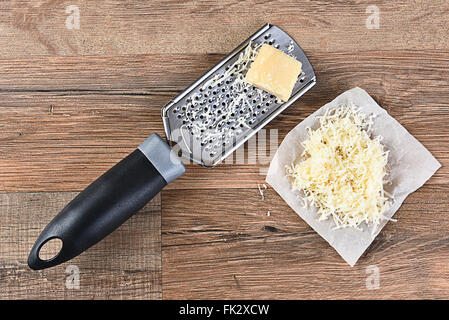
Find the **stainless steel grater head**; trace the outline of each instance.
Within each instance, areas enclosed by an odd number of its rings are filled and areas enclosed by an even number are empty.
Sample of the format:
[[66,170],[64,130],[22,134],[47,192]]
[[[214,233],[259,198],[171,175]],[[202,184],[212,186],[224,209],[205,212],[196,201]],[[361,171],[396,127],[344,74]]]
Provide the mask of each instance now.
[[[267,24],[240,45],[226,57],[165,106],[162,111],[162,116],[167,139],[172,147],[178,146],[180,152],[183,157],[207,167],[214,167],[240,146],[275,117],[315,85],[316,79],[313,69],[305,54],[296,42],[287,34],[278,27]],[[271,45],[294,57],[302,63],[302,73],[299,77],[289,100],[285,102],[266,92],[243,81],[247,71],[255,57],[258,49],[264,43]]]

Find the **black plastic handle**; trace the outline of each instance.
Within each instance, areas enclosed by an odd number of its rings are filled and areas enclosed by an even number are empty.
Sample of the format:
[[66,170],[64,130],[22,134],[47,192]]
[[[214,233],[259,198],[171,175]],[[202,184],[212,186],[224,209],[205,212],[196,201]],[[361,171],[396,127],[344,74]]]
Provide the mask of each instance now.
[[[161,150],[151,150],[154,146],[150,145],[144,150],[137,149],[101,176],[78,195],[47,225],[38,238],[29,254],[28,263],[29,267],[35,270],[51,267],[67,261],[78,255],[108,235],[139,210],[166,186],[168,182],[164,178],[164,167],[157,169],[149,159],[148,153],[154,151],[157,163]],[[62,247],[60,251],[54,258],[47,260],[39,259],[39,251],[46,242],[55,238],[62,240]],[[160,144],[161,139],[158,135],[156,143]],[[173,165],[179,167],[179,162]],[[164,163],[165,168],[170,164]]]

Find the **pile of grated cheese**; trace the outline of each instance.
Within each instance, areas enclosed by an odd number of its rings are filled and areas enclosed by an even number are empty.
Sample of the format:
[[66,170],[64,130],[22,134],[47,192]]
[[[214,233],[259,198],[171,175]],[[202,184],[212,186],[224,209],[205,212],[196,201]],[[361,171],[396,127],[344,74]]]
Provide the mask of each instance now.
[[304,151],[299,159],[286,169],[287,176],[291,177],[292,189],[304,191],[304,206],[311,204],[318,208],[319,220],[324,220],[332,216],[337,228],[352,227],[361,230],[359,226],[363,221],[368,225],[372,224],[376,226],[384,219],[383,213],[389,206],[389,201],[392,197],[383,189],[386,182],[388,151],[384,151],[380,136],[371,139],[369,134],[373,121],[373,117],[366,117],[353,103],[347,105],[341,105],[326,112],[324,116],[319,117],[320,127],[315,130],[308,129],[308,137],[302,144]]

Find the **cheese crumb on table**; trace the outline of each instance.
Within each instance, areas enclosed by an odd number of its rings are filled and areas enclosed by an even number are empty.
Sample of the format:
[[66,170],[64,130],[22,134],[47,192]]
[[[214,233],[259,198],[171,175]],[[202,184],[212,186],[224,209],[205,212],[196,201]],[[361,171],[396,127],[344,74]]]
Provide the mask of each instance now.
[[264,199],[264,193],[260,185],[261,184],[256,185],[258,186],[258,189],[260,194],[262,198],[262,202]]
[[254,61],[246,75],[245,81],[274,95],[285,102],[290,98],[294,87],[301,72],[302,65],[299,61],[283,52],[267,44],[263,44],[260,49]]

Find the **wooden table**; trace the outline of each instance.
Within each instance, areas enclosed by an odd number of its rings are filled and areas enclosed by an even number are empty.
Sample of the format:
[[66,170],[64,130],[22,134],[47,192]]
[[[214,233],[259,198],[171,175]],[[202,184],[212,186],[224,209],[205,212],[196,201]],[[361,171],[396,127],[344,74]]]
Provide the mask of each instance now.
[[[449,4],[446,0],[408,1],[260,1],[76,1],[2,1],[0,7],[0,298],[88,299],[261,298],[306,299],[347,298],[447,298],[449,293],[449,34]],[[41,230],[66,203],[98,176],[130,152],[151,132],[163,133],[160,108],[266,22],[278,25],[295,38],[308,55],[316,71],[318,82],[315,87],[268,125],[266,129],[279,129],[279,141],[299,122],[319,107],[353,86],[363,87],[393,116],[432,152],[443,166],[421,189],[409,196],[396,215],[399,223],[389,223],[354,267],[349,267],[330,246],[296,215],[269,186],[262,201],[257,185],[264,183],[263,170],[268,164],[223,164],[212,170],[189,164],[186,175],[168,187],[139,213],[103,241],[72,261],[48,270],[33,272],[26,266],[28,252]],[[70,285],[70,265],[79,269],[79,290]],[[373,268],[379,268],[379,288],[368,285]],[[371,28],[376,7],[379,11],[379,29]],[[76,7],[79,9],[80,28],[76,29]]]

